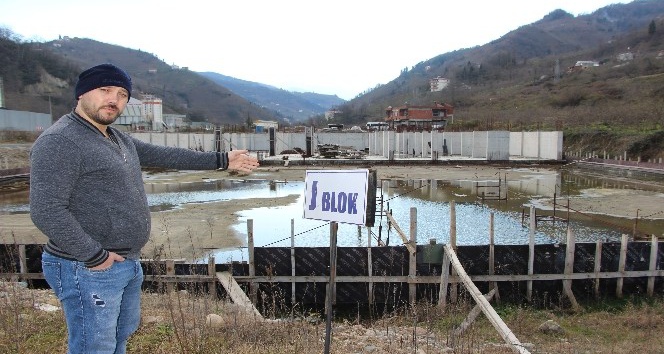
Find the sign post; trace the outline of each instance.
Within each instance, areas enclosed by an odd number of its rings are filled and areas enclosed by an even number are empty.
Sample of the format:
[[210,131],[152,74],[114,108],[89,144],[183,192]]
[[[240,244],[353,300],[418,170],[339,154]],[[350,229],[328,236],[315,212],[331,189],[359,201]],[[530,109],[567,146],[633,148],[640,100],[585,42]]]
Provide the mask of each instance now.
[[330,266],[326,300],[326,329],[324,354],[330,354],[332,328],[333,310],[335,291],[338,222],[359,225],[365,225],[367,220],[367,192],[369,188],[369,170],[319,170],[315,171],[306,171],[305,184],[304,219],[312,219],[330,221]]
[[333,300],[336,290],[335,288],[336,276],[337,240],[337,236],[338,224],[334,221],[330,223],[330,269],[325,308],[326,308],[326,326],[325,343],[324,354],[330,354],[333,311]]

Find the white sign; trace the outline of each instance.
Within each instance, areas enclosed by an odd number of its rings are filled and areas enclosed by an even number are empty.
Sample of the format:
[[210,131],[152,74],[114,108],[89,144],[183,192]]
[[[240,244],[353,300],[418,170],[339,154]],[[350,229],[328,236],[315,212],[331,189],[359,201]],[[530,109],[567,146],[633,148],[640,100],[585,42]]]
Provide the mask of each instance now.
[[366,215],[368,180],[369,170],[317,170],[315,171],[306,171],[304,205],[304,218],[361,225],[365,225]]

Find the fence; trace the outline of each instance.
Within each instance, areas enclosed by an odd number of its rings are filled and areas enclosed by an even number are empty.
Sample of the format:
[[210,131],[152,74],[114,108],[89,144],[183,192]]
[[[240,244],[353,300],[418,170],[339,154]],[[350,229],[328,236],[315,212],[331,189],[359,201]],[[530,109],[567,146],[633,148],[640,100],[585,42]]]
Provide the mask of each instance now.
[[[499,161],[507,161],[512,156],[541,160],[562,160],[562,135],[561,131],[544,132],[475,131],[471,132],[411,132],[378,131],[374,132],[321,132],[309,133],[311,138],[307,140],[307,133],[275,132],[273,142],[267,133],[220,133],[220,149],[246,149],[252,151],[270,151],[272,145],[276,154],[297,148],[307,151],[307,143],[312,144],[311,148],[312,152],[317,144],[334,144],[351,147],[357,150],[369,149],[369,154],[386,158],[405,158],[410,157],[427,158],[453,156]],[[159,145],[172,146],[209,151],[215,150],[215,134],[188,133],[163,133],[153,132],[147,133],[135,132],[130,134],[140,140]]]
[[[487,244],[474,246],[456,246],[456,238],[452,234],[448,246],[455,250],[461,264],[477,287],[485,292],[496,288],[496,299],[514,302],[557,302],[564,296],[574,307],[578,306],[577,298],[592,298],[630,294],[654,296],[664,291],[664,249],[655,235],[648,241],[630,241],[626,234],[620,242],[575,243],[573,234],[569,230],[566,243],[535,245],[532,231],[529,245],[495,245],[492,226]],[[441,244],[416,245],[416,208],[411,210],[410,236],[406,236],[396,223],[392,225],[403,240],[403,246],[371,246],[371,237],[366,247],[338,247],[334,271],[336,287],[335,302],[341,304],[372,304],[376,303],[398,305],[420,301],[436,301],[457,295],[456,284],[462,280],[449,269]],[[249,230],[249,263],[216,264],[213,258],[206,264],[188,264],[181,260],[143,261],[147,282],[167,290],[175,288],[178,283],[206,283],[212,292],[216,291],[217,273],[227,271],[255,300],[257,292],[269,297],[279,296],[280,300],[293,304],[322,304],[325,297],[325,288],[331,276],[329,247],[253,247],[253,231]],[[43,279],[40,261],[41,245],[3,245],[0,277],[12,279],[35,280]],[[536,213],[531,212],[531,230]]]

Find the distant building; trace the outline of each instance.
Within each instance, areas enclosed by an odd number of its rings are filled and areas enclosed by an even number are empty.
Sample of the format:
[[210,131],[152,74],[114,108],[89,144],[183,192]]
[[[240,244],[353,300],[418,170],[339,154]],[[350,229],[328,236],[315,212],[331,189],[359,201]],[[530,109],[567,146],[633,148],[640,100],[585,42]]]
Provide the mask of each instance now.
[[163,118],[163,107],[162,100],[152,95],[142,95],[140,100],[136,98],[131,97],[125,109],[114,124],[129,130],[145,130],[160,131],[167,128]]
[[575,65],[575,67],[589,68],[590,67],[597,67],[600,65],[599,62],[595,61],[577,61]]
[[390,130],[405,131],[440,130],[444,129],[447,124],[447,120],[453,117],[454,108],[450,104],[434,102],[434,106],[416,106],[406,105],[394,108],[390,106],[386,110],[386,116],[385,120],[390,126]]
[[124,126],[128,128],[136,129],[138,125],[144,123],[145,121],[143,110],[143,102],[133,97],[131,97],[120,117],[116,120],[114,124],[117,125]]
[[439,76],[432,79],[430,79],[430,91],[433,92],[441,91],[442,90],[449,85],[450,80]]
[[278,129],[278,122],[274,121],[256,120],[252,122],[255,127],[255,131],[258,133],[267,131],[271,128]]
[[215,125],[213,123],[205,122],[190,122],[190,127],[195,130],[199,130],[212,131],[215,129]]
[[369,131],[381,131],[388,130],[389,128],[389,123],[382,121],[384,122],[376,121],[366,122],[366,130]]
[[616,56],[616,59],[619,61],[630,61],[634,59],[634,54],[630,52],[625,52],[627,53],[621,53]]
[[155,96],[145,94],[147,95],[142,95],[143,108],[145,117],[147,122],[150,122],[152,126],[152,130],[159,131],[164,129],[163,112],[163,108],[162,99],[158,98]]
[[186,119],[186,115],[178,114],[163,114],[163,119],[164,125],[166,129],[177,129],[181,128],[186,127],[189,125]]
[[329,110],[325,112],[325,119],[328,120],[332,119],[334,118],[336,114],[341,114],[342,112],[338,110]]

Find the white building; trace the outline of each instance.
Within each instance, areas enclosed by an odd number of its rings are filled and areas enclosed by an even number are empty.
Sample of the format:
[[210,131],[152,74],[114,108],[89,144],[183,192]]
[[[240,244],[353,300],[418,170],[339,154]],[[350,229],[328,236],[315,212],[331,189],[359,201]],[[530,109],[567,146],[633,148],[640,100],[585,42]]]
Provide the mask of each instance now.
[[131,97],[127,105],[122,113],[118,118],[114,124],[134,130],[147,130],[160,131],[167,128],[164,121],[162,99],[152,95],[142,95],[141,100]]
[[442,90],[449,85],[450,80],[439,76],[432,79],[430,79],[430,91],[433,92],[441,91]]
[[126,126],[135,127],[145,121],[143,110],[143,102],[133,97],[131,97],[120,117],[116,120],[114,124]]
[[577,61],[575,65],[575,67],[580,67],[584,68],[593,67],[597,67],[600,65],[599,62],[595,61]]
[[159,131],[164,129],[163,108],[162,99],[158,98],[153,95],[148,95],[146,94],[142,96],[143,107],[145,120],[151,123],[152,130]]
[[163,119],[165,126],[166,124],[167,129],[174,129],[183,127],[188,126],[187,122],[186,121],[186,115],[178,114],[163,114]]

